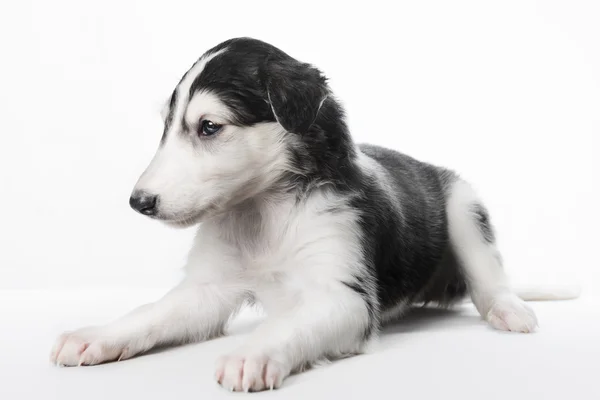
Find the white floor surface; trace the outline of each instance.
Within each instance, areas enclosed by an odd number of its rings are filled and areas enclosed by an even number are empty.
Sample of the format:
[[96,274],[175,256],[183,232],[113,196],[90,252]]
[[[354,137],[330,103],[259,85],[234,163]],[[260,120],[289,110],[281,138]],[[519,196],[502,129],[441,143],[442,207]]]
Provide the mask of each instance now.
[[59,399],[63,400],[128,399],[219,399],[232,398],[335,399],[444,399],[477,400],[539,399],[543,400],[600,399],[600,299],[586,296],[575,301],[534,303],[540,322],[540,330],[534,334],[513,334],[494,331],[483,322],[469,303],[454,311],[416,310],[403,320],[385,329],[378,345],[372,353],[340,361],[287,379],[279,391],[246,394],[226,392],[213,381],[215,358],[235,348],[259,320],[247,312],[232,324],[228,336],[207,342],[157,352],[122,362],[79,368],[57,368],[48,362],[49,351],[56,335],[64,330],[105,322],[140,304],[157,298],[163,291],[155,290],[128,292],[108,290],[67,292],[0,291],[0,399]]

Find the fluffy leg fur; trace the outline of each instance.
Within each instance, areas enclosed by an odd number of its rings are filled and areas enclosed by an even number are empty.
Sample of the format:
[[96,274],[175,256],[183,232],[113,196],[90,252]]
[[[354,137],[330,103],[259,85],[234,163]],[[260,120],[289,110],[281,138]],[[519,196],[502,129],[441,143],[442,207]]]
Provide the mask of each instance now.
[[532,308],[510,290],[507,279],[501,263],[501,258],[495,244],[494,233],[487,212],[474,191],[466,182],[458,180],[451,187],[447,205],[450,241],[462,269],[466,277],[469,290],[473,303],[481,315],[496,329],[521,332],[531,332],[537,327],[537,320]]
[[206,339],[218,335],[237,304],[235,295],[230,289],[216,285],[198,285],[186,281],[155,303],[143,306],[123,317],[105,326],[89,327],[65,333],[58,339],[51,353],[51,362],[64,366],[92,365],[110,361],[116,361],[126,359],[160,345],[184,343]]
[[191,251],[187,267],[189,272],[185,280],[161,299],[154,303],[143,306],[107,325],[89,327],[62,334],[55,343],[50,356],[51,362],[65,366],[90,365],[126,359],[160,345],[175,344],[204,340],[219,334],[230,317],[244,301],[247,292],[239,282],[237,275],[239,264],[232,249],[218,241],[212,233],[201,234],[202,227]]
[[367,328],[368,313],[364,301],[351,289],[343,285],[336,287],[313,287],[299,293],[298,303],[275,315],[270,315],[266,321],[255,330],[243,346],[230,354],[223,357],[217,362],[216,379],[225,388],[232,391],[256,391],[278,388],[286,377],[292,372],[300,370],[305,366],[326,358],[338,358],[345,355],[360,353],[365,342],[364,333]]

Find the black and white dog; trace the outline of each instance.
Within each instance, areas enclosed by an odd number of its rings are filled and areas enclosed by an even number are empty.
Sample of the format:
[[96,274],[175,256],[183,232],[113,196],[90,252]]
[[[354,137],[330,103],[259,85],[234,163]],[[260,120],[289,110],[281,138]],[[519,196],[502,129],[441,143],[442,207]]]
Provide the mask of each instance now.
[[61,335],[50,357],[58,365],[75,366],[125,359],[160,345],[206,340],[222,333],[227,321],[247,302],[259,303],[269,315],[244,346],[219,360],[215,379],[228,390],[251,391],[278,388],[289,374],[319,361],[363,352],[385,322],[399,317],[415,302],[447,306],[469,294],[478,311],[495,329],[531,333],[538,323],[532,309],[508,287],[487,210],[468,183],[450,170],[426,164],[392,150],[354,143],[346,126],[343,109],[332,94],[321,71],[262,41],[241,37],[223,42],[205,53],[180,80],[164,110],[164,132],[157,153],[137,183],[129,203],[138,212],[177,227],[200,225],[186,265],[186,278],[162,299],[139,309],[105,326],[86,328]]

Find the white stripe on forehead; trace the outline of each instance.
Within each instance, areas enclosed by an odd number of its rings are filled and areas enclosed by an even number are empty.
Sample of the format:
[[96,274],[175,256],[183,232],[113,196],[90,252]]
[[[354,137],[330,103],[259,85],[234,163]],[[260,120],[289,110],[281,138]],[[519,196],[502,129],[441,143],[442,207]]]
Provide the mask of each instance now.
[[185,75],[181,82],[179,84],[176,89],[177,96],[176,97],[176,102],[173,106],[173,116],[171,125],[169,128],[169,132],[179,128],[183,119],[190,100],[190,88],[196,78],[201,74],[208,62],[209,62],[215,57],[226,51],[226,48],[204,56],[197,61]]

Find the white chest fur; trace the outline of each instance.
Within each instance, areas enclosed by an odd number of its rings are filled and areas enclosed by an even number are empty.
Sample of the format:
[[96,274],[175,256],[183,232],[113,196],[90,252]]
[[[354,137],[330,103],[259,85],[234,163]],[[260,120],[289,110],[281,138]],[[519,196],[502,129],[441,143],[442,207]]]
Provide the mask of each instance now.
[[268,311],[275,311],[281,307],[289,308],[289,302],[300,301],[301,293],[306,293],[307,287],[316,286],[325,288],[339,285],[352,280],[362,267],[362,253],[356,213],[347,203],[348,199],[323,190],[312,193],[310,198],[299,201],[294,197],[269,201],[253,207],[241,208],[212,224],[213,235],[217,235],[237,258],[236,262],[238,270],[236,274]]

